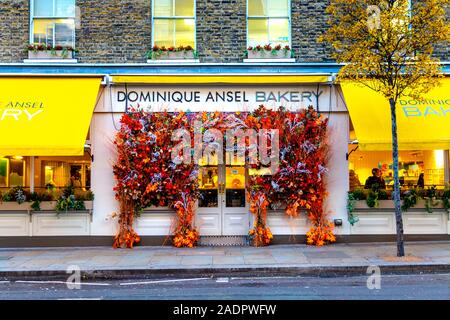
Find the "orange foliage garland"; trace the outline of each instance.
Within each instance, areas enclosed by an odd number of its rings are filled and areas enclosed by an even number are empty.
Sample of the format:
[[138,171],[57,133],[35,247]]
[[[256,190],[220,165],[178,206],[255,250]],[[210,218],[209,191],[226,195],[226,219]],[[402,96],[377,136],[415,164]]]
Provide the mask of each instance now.
[[257,192],[250,195],[250,211],[254,216],[254,227],[249,231],[249,235],[252,241],[254,246],[258,247],[261,246],[268,246],[273,238],[270,228],[266,226],[267,214],[267,208],[269,205],[265,194],[261,192]]
[[[254,175],[249,177],[247,188],[251,212],[255,218],[254,226],[249,232],[249,236],[255,246],[268,246],[274,237],[266,223],[268,206],[278,203],[285,203],[287,216],[296,217],[304,210],[313,226],[307,234],[307,244],[320,246],[335,241],[332,223],[327,219],[323,209],[323,203],[326,196],[324,177],[327,171],[326,166],[327,149],[326,138],[328,121],[311,107],[298,112],[291,112],[281,107],[274,111],[261,106],[253,112],[223,113],[219,112],[183,113],[149,113],[139,110],[125,114],[121,120],[122,126],[116,137],[115,143],[118,151],[118,159],[114,167],[117,184],[115,188],[116,198],[120,203],[119,230],[114,240],[114,248],[131,248],[141,240],[133,229],[134,215],[145,208],[152,206],[168,206],[174,209],[177,215],[177,224],[173,231],[173,245],[177,247],[194,247],[199,239],[199,232],[194,226],[194,205],[200,195],[198,183],[198,164],[179,161],[185,156],[182,149],[176,157],[177,161],[172,158],[173,145],[172,135],[176,129],[184,129],[194,142],[195,131],[193,123],[202,122],[201,132],[212,129],[224,132],[229,129],[236,130],[247,129],[273,131],[278,131],[280,151],[279,168],[270,175]],[[262,172],[264,168],[261,163],[246,164],[247,168]],[[268,149],[272,146],[272,135],[267,133]]]
[[175,229],[174,234],[173,243],[175,247],[188,247],[190,248],[195,247],[199,239],[199,233],[197,229],[193,227],[194,213],[195,200],[191,199],[187,194],[183,194],[181,200],[175,203],[174,207],[176,211],[178,219],[178,224]]

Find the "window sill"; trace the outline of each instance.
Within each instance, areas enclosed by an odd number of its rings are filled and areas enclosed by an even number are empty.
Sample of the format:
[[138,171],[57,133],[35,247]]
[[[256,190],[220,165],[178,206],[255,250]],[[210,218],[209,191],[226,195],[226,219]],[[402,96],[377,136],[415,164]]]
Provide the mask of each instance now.
[[149,64],[179,64],[196,63],[200,63],[200,60],[198,59],[169,59],[165,60],[161,59],[157,59],[153,60],[150,59],[146,61]]
[[284,58],[282,59],[278,58],[274,59],[266,58],[260,58],[256,59],[244,59],[243,62],[246,63],[293,63],[296,61],[295,58]]
[[78,60],[76,59],[25,59],[22,61],[26,64],[74,64],[78,63]]

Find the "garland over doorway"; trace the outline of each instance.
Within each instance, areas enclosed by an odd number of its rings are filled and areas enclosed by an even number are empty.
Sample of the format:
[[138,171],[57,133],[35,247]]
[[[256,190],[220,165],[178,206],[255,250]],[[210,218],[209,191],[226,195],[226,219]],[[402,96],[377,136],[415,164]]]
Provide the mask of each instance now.
[[[115,238],[114,247],[132,247],[141,240],[133,228],[134,216],[144,209],[153,206],[168,206],[177,212],[177,224],[173,231],[173,244],[177,247],[194,247],[199,239],[199,231],[194,227],[195,204],[200,195],[198,179],[199,168],[195,161],[185,161],[192,158],[199,143],[202,152],[222,142],[221,149],[227,141],[218,141],[217,133],[227,136],[231,132],[234,137],[244,130],[252,130],[259,133],[256,139],[246,136],[243,141],[246,167],[252,170],[246,189],[255,223],[249,234],[255,246],[269,245],[273,236],[266,222],[268,208],[285,206],[287,216],[296,217],[302,211],[306,212],[312,226],[307,235],[307,244],[320,246],[335,241],[332,224],[328,219],[323,209],[324,200],[326,196],[325,183],[327,151],[327,119],[310,107],[299,112],[290,112],[281,107],[277,110],[270,110],[262,106],[253,112],[241,112],[229,113],[213,112],[187,113],[183,112],[171,113],[166,112],[148,113],[141,110],[134,110],[122,116],[120,130],[116,136],[115,143],[119,157],[113,169],[117,182],[115,187],[116,197],[120,204],[119,223],[119,230]],[[268,150],[267,157],[278,160],[267,165],[260,157],[257,161],[248,161],[257,144],[258,146],[265,145]],[[225,148],[221,150],[216,148],[217,153],[230,150]]]

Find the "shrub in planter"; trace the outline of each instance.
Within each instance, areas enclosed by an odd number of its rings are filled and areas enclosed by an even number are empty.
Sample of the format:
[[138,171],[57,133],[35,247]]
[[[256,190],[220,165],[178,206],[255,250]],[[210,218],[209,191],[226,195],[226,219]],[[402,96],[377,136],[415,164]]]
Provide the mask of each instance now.
[[271,59],[285,59],[294,57],[294,51],[288,45],[284,46],[284,47],[280,45],[272,46],[269,44],[263,45],[258,45],[254,47],[250,46],[244,53],[246,58],[253,59],[264,59],[262,58]]
[[85,201],[91,201],[95,198],[91,191],[80,191],[76,190],[73,186],[69,185],[63,189],[61,196],[57,200],[56,206],[55,210],[59,213],[60,212],[75,211],[85,211],[86,209]]
[[418,198],[418,194],[416,190],[412,189],[411,190],[407,190],[403,195],[403,203],[401,207],[402,210],[404,211],[408,211],[409,208],[414,207],[417,203]]
[[443,192],[441,197],[442,199],[443,205],[446,210],[450,210],[450,188],[446,188]]
[[371,208],[378,207],[379,203],[379,192],[371,190],[368,195],[366,201],[367,205]]
[[19,186],[18,186],[9,190],[7,193],[3,194],[1,200],[5,202],[16,202],[19,204],[26,202],[30,195],[29,194],[23,187]]
[[27,46],[27,50],[30,59],[63,59],[72,58],[74,53],[78,51],[72,47],[68,46],[59,46],[61,45],[54,46],[42,44],[31,44]]
[[425,190],[425,194],[423,198],[425,201],[425,207],[428,213],[432,213],[433,211],[433,207],[436,207],[439,203],[437,200],[438,197],[437,192],[436,186],[431,186],[433,187],[430,187]]
[[146,53],[148,59],[157,60],[174,60],[193,59],[197,59],[198,55],[196,51],[193,47],[189,46],[170,47],[166,48],[165,46],[158,46],[154,45],[150,51]]
[[367,197],[367,192],[364,190],[360,188],[358,188],[353,191],[349,192],[351,193],[354,200],[365,200]]

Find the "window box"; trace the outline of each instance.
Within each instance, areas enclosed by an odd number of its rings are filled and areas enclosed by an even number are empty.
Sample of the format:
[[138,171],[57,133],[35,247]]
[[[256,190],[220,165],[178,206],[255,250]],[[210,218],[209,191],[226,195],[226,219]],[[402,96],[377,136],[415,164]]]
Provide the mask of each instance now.
[[184,62],[198,62],[197,56],[197,52],[190,46],[171,47],[167,48],[163,46],[162,47],[154,46],[151,51],[147,52],[148,63],[167,61]]
[[272,47],[269,44],[264,46],[250,47],[246,50],[245,54],[247,59],[244,59],[244,62],[262,62],[260,61],[269,62],[295,62],[293,50],[288,46],[284,47],[284,48],[280,46]]
[[49,45],[48,46],[41,44],[32,44],[27,46],[28,58],[23,62],[40,62],[38,63],[47,62],[57,62],[72,63],[77,62],[74,56],[76,50],[71,47],[67,47],[59,46],[53,47]]
[[56,51],[28,51],[28,59],[35,60],[41,59],[50,60],[72,59],[73,59],[73,51],[69,51],[63,52],[63,50],[58,50]]
[[19,204],[16,202],[1,202],[0,205],[0,211],[6,211],[10,212],[19,211],[28,211],[32,208],[30,208],[30,204],[29,202],[25,202],[21,204]]

